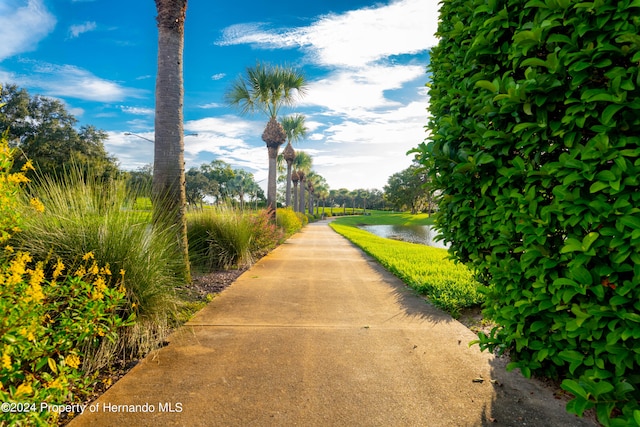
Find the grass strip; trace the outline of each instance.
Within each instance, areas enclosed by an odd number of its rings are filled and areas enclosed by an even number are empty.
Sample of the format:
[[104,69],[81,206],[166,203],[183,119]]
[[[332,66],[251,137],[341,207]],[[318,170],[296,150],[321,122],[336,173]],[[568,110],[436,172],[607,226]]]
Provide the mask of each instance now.
[[375,259],[384,267],[408,285],[422,294],[433,304],[451,314],[454,318],[458,318],[462,309],[481,305],[484,296],[478,291],[479,283],[473,279],[472,273],[466,266],[449,261],[447,250],[439,248],[382,238],[353,226],[343,224],[341,220],[332,222],[330,226],[337,232],[345,237]]

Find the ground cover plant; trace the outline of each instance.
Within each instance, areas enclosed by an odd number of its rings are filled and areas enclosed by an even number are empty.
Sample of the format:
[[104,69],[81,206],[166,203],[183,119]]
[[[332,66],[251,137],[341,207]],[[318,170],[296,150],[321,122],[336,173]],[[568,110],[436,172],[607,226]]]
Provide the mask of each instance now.
[[[463,309],[480,305],[483,300],[483,296],[478,290],[479,285],[474,279],[468,268],[461,264],[456,264],[448,259],[448,254],[446,250],[423,245],[386,239],[360,229],[352,225],[343,224],[343,222],[357,222],[359,218],[340,218],[330,223],[331,227],[337,232],[347,238],[374,258],[384,267],[408,285],[427,297],[430,302],[457,318]],[[398,223],[402,220],[405,224],[408,219],[405,215],[387,216],[387,221]],[[362,216],[361,220],[367,220],[372,224],[381,224],[370,218]]]
[[431,54],[429,140],[414,150],[441,195],[436,222],[455,258],[471,265],[487,288],[485,314],[499,325],[489,334],[479,336],[482,349],[509,351],[512,361],[508,368],[519,368],[525,374],[548,375],[562,380],[562,387],[575,396],[566,409],[577,414],[594,407],[603,426],[640,426],[640,164],[640,2],[636,0],[601,1],[551,0],[443,0],[438,32],[440,41]]

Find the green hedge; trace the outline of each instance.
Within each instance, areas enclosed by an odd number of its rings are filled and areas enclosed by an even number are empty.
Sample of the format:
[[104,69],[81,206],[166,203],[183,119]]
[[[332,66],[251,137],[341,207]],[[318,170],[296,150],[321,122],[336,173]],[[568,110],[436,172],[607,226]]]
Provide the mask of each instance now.
[[485,313],[500,325],[488,336],[480,335],[480,348],[509,351],[512,361],[510,368],[520,368],[525,375],[542,374],[563,379],[563,388],[577,397],[568,403],[568,410],[579,414],[594,406],[603,425],[640,425],[640,187],[640,0],[599,1],[545,0],[443,0],[438,33],[441,41],[431,54],[429,139],[415,150],[418,160],[427,168],[441,195],[436,223],[456,258],[471,265],[487,288]]

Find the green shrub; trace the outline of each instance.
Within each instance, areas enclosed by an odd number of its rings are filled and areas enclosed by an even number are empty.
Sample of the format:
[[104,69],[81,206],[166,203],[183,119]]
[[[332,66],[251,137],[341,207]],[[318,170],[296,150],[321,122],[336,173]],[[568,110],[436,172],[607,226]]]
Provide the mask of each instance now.
[[9,147],[7,139],[7,131],[0,136],[0,244],[5,243],[11,236],[14,232],[18,231],[21,223],[21,218],[19,214],[19,208],[20,204],[18,195],[20,192],[20,185],[29,181],[24,174],[29,168],[30,163],[28,163],[21,173],[10,173],[13,166],[13,150]]
[[[4,411],[0,416],[0,422],[8,422],[12,425],[31,425],[56,422],[58,415],[55,411],[43,410],[42,404],[57,405],[71,402],[78,403],[84,401],[91,390],[96,378],[86,367],[87,362],[93,359],[105,341],[115,343],[124,326],[132,326],[133,313],[126,322],[123,316],[131,311],[127,301],[123,275],[117,273],[117,279],[112,279],[109,266],[100,267],[88,253],[83,263],[74,272],[59,260],[49,267],[42,262],[31,263],[31,256],[21,251],[13,255],[8,263],[0,266],[0,310],[3,314],[0,320],[0,352],[2,359],[0,370],[0,401],[19,405],[30,404],[29,411]],[[46,270],[53,273],[50,281],[45,280]],[[65,276],[64,270],[70,270]]]
[[285,234],[289,236],[297,232],[302,228],[302,224],[299,218],[294,211],[290,208],[277,209],[276,219],[277,225],[283,230]]
[[125,354],[129,357],[138,357],[157,347],[169,331],[175,319],[178,307],[175,291],[176,287],[183,284],[180,279],[181,263],[174,244],[175,236],[170,228],[153,230],[146,216],[132,210],[125,183],[120,181],[101,182],[83,179],[78,171],[70,171],[67,175],[56,180],[48,178],[29,186],[29,191],[41,200],[45,209],[44,213],[24,215],[23,231],[12,238],[11,244],[18,250],[28,252],[36,259],[42,260],[59,258],[66,266],[75,266],[84,255],[91,252],[99,262],[109,266],[114,272],[125,271],[128,279],[125,283],[129,304],[139,317],[136,324],[126,330],[120,337],[117,345],[110,349],[104,349],[100,360],[93,360],[96,369],[108,363],[111,356],[116,353]]
[[640,2],[631,0],[583,2],[571,0],[444,0],[438,32],[441,42],[431,53],[431,72],[429,142],[414,150],[441,193],[436,223],[456,258],[472,265],[487,286],[485,314],[499,325],[489,336],[480,335],[480,348],[509,350],[512,361],[509,368],[519,367],[526,376],[533,372],[563,378],[563,387],[575,395],[567,410],[579,414],[594,406],[603,425],[640,425],[640,136]]
[[251,250],[254,259],[259,259],[285,240],[286,236],[282,229],[274,224],[267,209],[262,209],[250,215],[250,221],[252,232]]
[[306,214],[304,214],[300,212],[295,212],[295,213],[303,227],[309,224],[309,219]]

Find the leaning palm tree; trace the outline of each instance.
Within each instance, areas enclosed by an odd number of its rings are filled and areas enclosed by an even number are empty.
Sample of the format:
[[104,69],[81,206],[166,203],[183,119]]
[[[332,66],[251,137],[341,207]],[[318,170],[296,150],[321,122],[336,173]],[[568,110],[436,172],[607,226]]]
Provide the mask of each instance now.
[[286,134],[282,126],[276,119],[281,106],[291,106],[301,96],[306,92],[307,84],[305,77],[301,73],[290,67],[274,66],[258,63],[255,67],[246,69],[247,74],[238,78],[226,94],[226,102],[232,106],[239,108],[242,114],[252,113],[258,111],[266,114],[270,118],[262,135],[268,150],[269,166],[267,192],[267,205],[275,217],[276,203],[276,165],[279,147],[286,141]]
[[280,123],[285,131],[288,143],[287,144],[283,151],[283,157],[287,164],[286,192],[285,201],[286,205],[290,207],[291,197],[291,182],[292,164],[296,154],[291,144],[292,142],[296,142],[304,138],[307,134],[307,129],[305,126],[305,116],[297,114],[292,116],[288,116],[281,118]]
[[186,196],[184,163],[183,106],[184,89],[182,63],[184,43],[184,25],[186,14],[187,0],[156,0],[158,35],[158,61],[156,85],[155,130],[154,158],[152,188],[152,198],[154,206],[153,217],[155,224],[159,224],[161,220],[175,226],[177,231],[179,248],[185,262],[185,279],[190,282],[186,218]]

